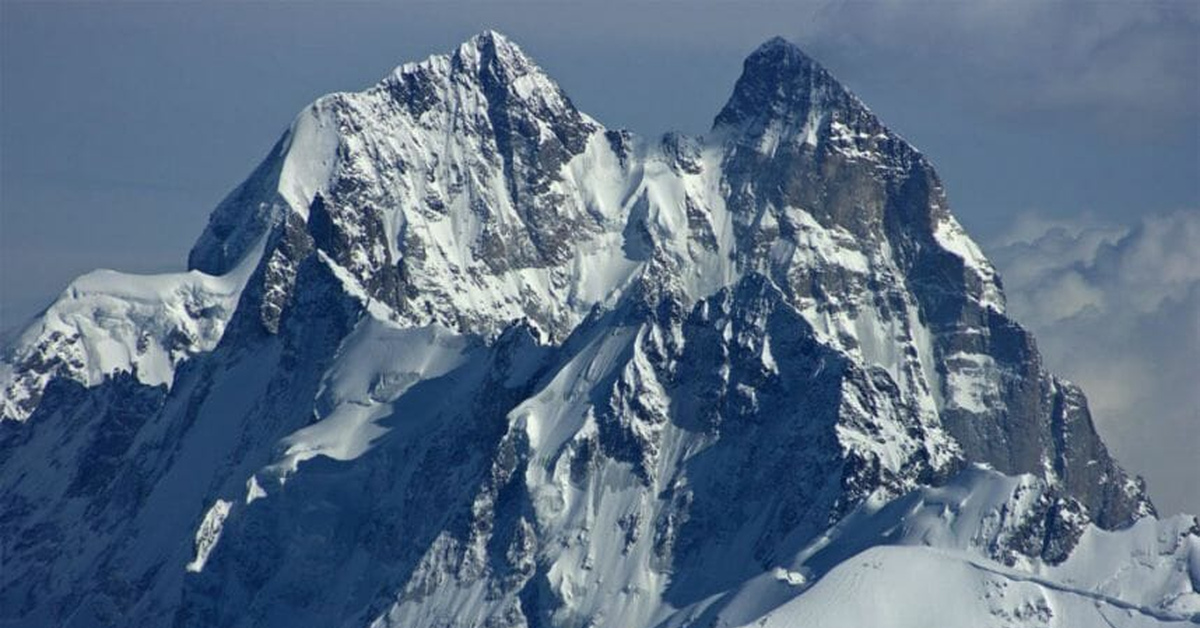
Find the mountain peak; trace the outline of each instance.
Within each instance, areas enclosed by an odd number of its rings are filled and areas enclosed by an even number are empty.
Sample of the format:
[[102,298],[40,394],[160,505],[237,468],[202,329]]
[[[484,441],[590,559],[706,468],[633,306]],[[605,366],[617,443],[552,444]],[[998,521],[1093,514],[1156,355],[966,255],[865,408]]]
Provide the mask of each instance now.
[[[588,618],[596,628],[704,625],[870,624],[806,620],[786,608],[814,600],[843,612],[844,587],[820,598],[866,552],[904,551],[927,559],[912,583],[951,559],[988,578],[950,596],[975,614],[951,617],[950,625],[1046,625],[1072,627],[1101,625],[1093,600],[1184,623],[1200,605],[1187,563],[1194,521],[1136,526],[1136,537],[1080,536],[1154,514],[1142,485],[1119,468],[1097,436],[1082,392],[1046,373],[1032,338],[1006,315],[994,270],[952,217],[935,173],[823,69],[788,41],[773,38],[751,54],[713,142],[666,135],[657,145],[609,130],[574,108],[558,86],[503,35],[486,30],[453,51],[402,67],[365,92],[331,94],[303,110],[261,166],[219,206],[192,255],[194,272],[140,277],[102,271],[77,280],[0,361],[0,625],[136,624],[189,626],[292,625],[566,627]],[[934,603],[908,607],[906,589],[897,607],[915,619]],[[877,579],[868,595],[897,588]],[[1057,605],[1057,593],[1088,603]]]
[[492,29],[485,29],[467,40],[463,45],[474,45],[478,47],[487,46],[497,46],[513,50],[521,54],[519,46],[504,34]]
[[810,63],[816,63],[806,55],[798,45],[780,36],[774,36],[763,43],[753,52],[747,60],[756,59],[780,59],[790,61],[804,61]]
[[521,47],[503,34],[493,30],[485,30],[469,38],[451,52],[431,56],[422,61],[405,63],[397,67],[390,76],[384,79],[383,84],[408,81],[413,76],[443,75],[453,73],[465,78],[470,82],[489,83],[505,87],[521,81],[531,84],[520,90],[527,94],[547,90],[554,95],[561,91],[556,84]]
[[493,30],[485,30],[469,39],[459,46],[452,56],[452,62],[455,66],[479,73],[488,72],[502,79],[514,80],[525,75],[533,74],[549,80],[537,65],[518,45],[501,33]]
[[493,30],[485,30],[473,36],[460,45],[455,55],[465,59],[475,59],[490,58],[507,65],[533,63],[519,46],[503,34]]
[[735,86],[733,94],[714,122],[714,128],[741,128],[752,133],[760,132],[773,121],[785,122],[794,121],[803,127],[805,121],[835,109],[851,110],[865,112],[866,108],[826,69],[802,51],[799,46],[781,37],[773,37],[754,50],[743,63],[743,71]]

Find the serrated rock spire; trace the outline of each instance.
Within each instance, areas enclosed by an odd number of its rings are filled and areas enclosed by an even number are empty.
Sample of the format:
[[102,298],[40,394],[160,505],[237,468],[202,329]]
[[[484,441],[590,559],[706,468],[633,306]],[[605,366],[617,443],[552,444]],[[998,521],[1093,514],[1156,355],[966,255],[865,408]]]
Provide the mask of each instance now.
[[796,45],[780,37],[774,37],[757,48],[744,61],[742,73],[735,85],[732,95],[713,123],[714,130],[739,133],[745,137],[757,139],[767,132],[799,135],[810,144],[815,143],[816,135],[826,131],[831,118],[846,119],[866,118],[878,125],[867,108],[826,69],[806,54]]

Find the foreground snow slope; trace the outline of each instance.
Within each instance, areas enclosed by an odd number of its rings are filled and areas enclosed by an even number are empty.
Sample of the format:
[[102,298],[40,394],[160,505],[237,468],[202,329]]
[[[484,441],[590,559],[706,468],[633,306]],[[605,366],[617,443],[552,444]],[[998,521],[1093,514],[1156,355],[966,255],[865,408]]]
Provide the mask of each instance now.
[[713,600],[704,613],[734,626],[873,626],[894,627],[939,625],[956,626],[1140,626],[1193,623],[1200,619],[1200,526],[1195,517],[1179,516],[1161,522],[1147,517],[1125,530],[1109,532],[1088,525],[1071,556],[1056,566],[997,549],[1030,523],[1031,506],[1044,499],[1047,485],[1032,476],[1008,477],[980,467],[967,469],[941,488],[923,488],[890,503],[871,500],[778,568],[753,579],[726,597]]
[[[1197,613],[1196,521],[1156,521],[1142,485],[1117,466],[1094,431],[1082,391],[1044,371],[1032,337],[1007,317],[996,273],[954,219],[932,166],[821,67],[782,39],[756,49],[708,137],[641,139],[588,118],[515,44],[489,31],[448,54],[404,65],[364,92],[326,95],[301,113],[262,164],[214,212],[183,274],[150,278],[99,273],[79,279],[4,355],[0,443],[0,623],[8,625],[345,626],[666,626],[927,621],[934,600],[910,581],[933,577],[955,595],[945,618],[961,625],[1062,626],[1181,621]],[[848,596],[875,604],[846,607]]]

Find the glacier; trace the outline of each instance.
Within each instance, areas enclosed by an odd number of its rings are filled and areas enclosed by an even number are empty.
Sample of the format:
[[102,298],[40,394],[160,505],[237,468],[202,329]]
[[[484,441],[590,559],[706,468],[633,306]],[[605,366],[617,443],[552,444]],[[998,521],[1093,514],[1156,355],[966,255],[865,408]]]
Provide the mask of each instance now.
[[513,41],[488,30],[445,55],[403,65],[363,92],[328,94],[303,110],[256,170],[215,209],[180,274],[138,277],[101,270],[78,279],[4,351],[0,386],[0,625],[649,627],[700,626],[1144,626],[1200,619],[1200,521],[1186,515],[1159,521],[1141,483],[1113,460],[1094,429],[1082,390],[1044,370],[1033,337],[1007,315],[999,275],[955,219],[932,164],[815,61],[781,38],[755,49],[708,135],[641,138],[588,117]]

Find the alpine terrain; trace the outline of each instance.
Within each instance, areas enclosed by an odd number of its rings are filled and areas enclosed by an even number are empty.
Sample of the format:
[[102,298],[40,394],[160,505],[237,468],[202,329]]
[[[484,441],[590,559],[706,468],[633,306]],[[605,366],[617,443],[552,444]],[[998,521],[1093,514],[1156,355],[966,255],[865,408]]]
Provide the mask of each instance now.
[[1141,482],[1120,469],[1096,434],[1082,391],[1045,371],[1032,336],[1007,316],[999,276],[950,213],[940,180],[928,161],[811,58],[779,38],[756,49],[706,137],[638,138],[589,118],[512,41],[486,31],[445,55],[401,66],[367,91],[326,95],[301,112],[258,168],[219,205],[188,256],[188,273],[137,276],[102,270],[81,277],[5,348],[0,390],[0,626],[287,626],[644,628],[766,626],[1130,627],[1200,622],[1200,523],[1192,516],[1158,520]]

